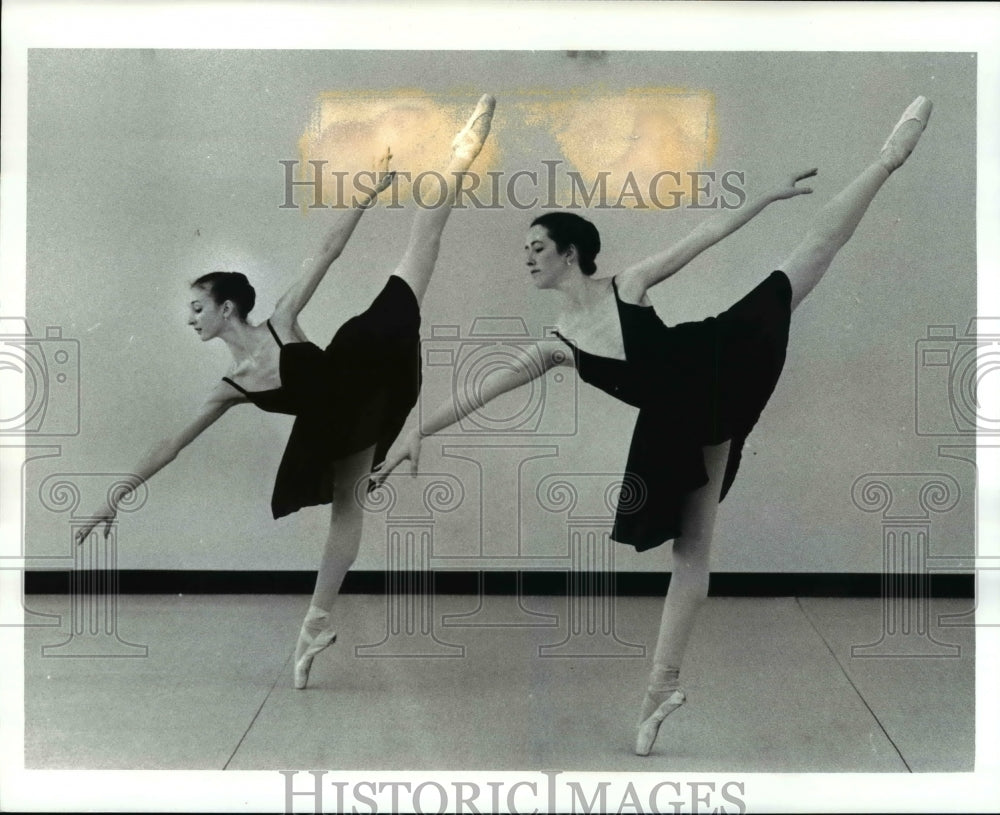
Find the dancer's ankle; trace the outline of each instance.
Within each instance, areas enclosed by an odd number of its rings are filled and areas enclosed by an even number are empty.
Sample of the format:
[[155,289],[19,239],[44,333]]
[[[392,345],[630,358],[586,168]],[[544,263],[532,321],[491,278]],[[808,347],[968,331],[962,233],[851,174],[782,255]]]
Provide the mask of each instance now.
[[314,636],[329,627],[331,616],[329,610],[318,607],[314,605],[310,605],[302,625],[303,630],[307,631],[310,635]]
[[655,665],[650,675],[642,707],[640,719],[645,721],[661,704],[669,699],[673,693],[679,689],[679,668]]
[[654,665],[653,669],[650,674],[647,691],[651,693],[663,693],[668,694],[677,689],[679,685],[679,668],[661,665]]

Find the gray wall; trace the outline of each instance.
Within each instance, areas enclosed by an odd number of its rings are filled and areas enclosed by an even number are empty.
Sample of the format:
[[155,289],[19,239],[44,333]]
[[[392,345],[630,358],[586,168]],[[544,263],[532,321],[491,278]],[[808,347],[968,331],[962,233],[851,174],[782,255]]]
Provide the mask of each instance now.
[[[255,317],[262,320],[322,237],[334,214],[283,209],[281,159],[295,159],[319,97],[328,90],[382,96],[406,88],[470,104],[485,89],[497,95],[498,170],[541,169],[540,159],[559,158],[553,139],[514,117],[520,101],[544,91],[556,98],[640,87],[690,89],[714,98],[715,148],[708,169],[744,171],[748,192],[761,189],[791,170],[817,165],[816,195],[777,204],[651,294],[665,322],[695,319],[723,310],[782,261],[821,206],[874,156],[906,103],[922,92],[936,101],[934,119],[910,163],[888,183],[819,289],[794,316],[786,372],[746,451],[741,474],[721,510],[712,568],[724,571],[877,571],[882,568],[881,515],[862,512],[852,503],[851,486],[864,473],[947,473],[962,489],[958,506],[934,517],[932,550],[943,555],[973,551],[973,467],[938,455],[940,439],[915,433],[915,395],[940,412],[949,398],[942,370],[916,369],[916,350],[929,325],[955,325],[961,334],[975,310],[975,58],[969,54],[721,53],[524,53],[100,51],[33,51],[29,68],[27,320],[36,336],[52,325],[79,342],[81,433],[63,440],[63,455],[28,464],[26,520],[30,555],[65,555],[68,516],[43,506],[38,490],[52,473],[127,472],[143,449],[190,414],[231,361],[222,343],[201,344],[186,326],[187,282],[212,268],[239,268],[259,290]],[[317,507],[274,523],[267,502],[291,419],[244,407],[233,410],[150,483],[149,501],[139,512],[122,516],[120,564],[123,568],[315,569],[329,510]],[[623,466],[635,411],[585,386],[559,409],[576,417],[574,436],[452,437],[427,441],[421,467],[458,478],[465,490],[458,508],[435,515],[434,552],[455,567],[507,564],[566,553],[566,517],[540,509],[535,491],[540,480],[553,473],[618,473]],[[476,316],[519,316],[534,334],[556,320],[558,297],[535,291],[524,275],[521,248],[530,212],[507,208],[455,212],[448,226],[436,275],[423,305],[425,339],[436,325],[460,325],[464,336]],[[402,253],[414,209],[370,211],[301,320],[309,337],[324,345],[342,320],[368,303]],[[676,241],[708,214],[680,208],[672,211],[592,211],[604,241],[599,270],[609,274]],[[385,515],[373,514],[366,529],[358,569],[385,566]],[[640,555],[619,546],[618,569],[666,569],[666,551]],[[421,485],[399,481],[396,511],[422,502]],[[605,513],[599,494],[586,494],[577,513]],[[498,450],[442,453],[442,446],[500,445]],[[897,498],[911,500],[918,480],[911,479]],[[525,559],[481,561],[479,553]]]

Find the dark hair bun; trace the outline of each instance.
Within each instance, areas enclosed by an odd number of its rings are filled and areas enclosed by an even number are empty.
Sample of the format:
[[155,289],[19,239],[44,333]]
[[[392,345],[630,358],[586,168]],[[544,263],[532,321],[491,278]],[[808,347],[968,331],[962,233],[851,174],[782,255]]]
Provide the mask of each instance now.
[[215,271],[202,276],[193,282],[191,286],[207,288],[215,303],[221,305],[227,301],[231,301],[235,306],[240,319],[245,320],[254,306],[256,297],[255,291],[245,275],[239,272]]
[[553,212],[540,216],[533,221],[531,226],[539,225],[545,228],[560,253],[565,253],[571,245],[576,247],[580,269],[584,275],[593,275],[596,270],[595,258],[600,251],[601,245],[599,233],[593,223],[573,213]]

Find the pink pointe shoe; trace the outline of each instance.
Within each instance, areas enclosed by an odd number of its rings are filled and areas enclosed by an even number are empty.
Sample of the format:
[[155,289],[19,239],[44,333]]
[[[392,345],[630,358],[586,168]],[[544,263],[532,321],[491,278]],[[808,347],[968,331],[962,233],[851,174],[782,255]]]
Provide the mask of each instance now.
[[685,694],[679,689],[673,691],[669,697],[656,708],[654,712],[639,725],[636,738],[635,751],[636,755],[648,756],[652,748],[663,720],[681,706],[686,700]]
[[336,633],[327,627],[329,620],[329,614],[321,609],[311,606],[299,634],[294,659],[294,688],[305,689],[312,663],[316,655],[336,641]]
[[496,103],[495,97],[485,93],[479,100],[475,109],[464,127],[455,137],[452,143],[453,156],[458,161],[471,163],[479,153],[489,133]]
[[[890,173],[903,164],[916,145],[929,120],[933,106],[931,101],[922,96],[918,96],[906,109],[890,135],[881,149],[880,154],[883,164]],[[908,127],[903,127],[911,122],[917,123]]]

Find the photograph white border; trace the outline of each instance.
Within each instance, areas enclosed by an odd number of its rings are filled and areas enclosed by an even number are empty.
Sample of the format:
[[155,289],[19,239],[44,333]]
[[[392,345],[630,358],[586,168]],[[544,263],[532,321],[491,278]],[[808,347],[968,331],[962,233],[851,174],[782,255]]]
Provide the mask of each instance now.
[[[402,3],[398,2],[47,2],[43,0],[8,0],[3,4],[2,119],[0,306],[7,315],[25,313],[27,54],[29,48],[192,48],[566,50],[865,51],[933,51],[978,53],[978,314],[1000,314],[998,249],[1000,154],[1000,5],[993,3],[819,3],[543,2]],[[0,627],[0,810],[7,811],[281,811],[285,780],[276,772],[183,772],[25,771],[23,764],[23,628]],[[997,740],[1000,706],[995,690],[1000,670],[1000,628],[980,628],[976,644],[976,770],[972,773],[859,774],[698,774],[696,781],[745,781],[744,799],[750,811],[793,812],[854,811],[994,811],[1000,796],[1000,763]],[[984,461],[978,472],[978,552],[985,556],[1000,539],[1000,476]],[[543,785],[546,777],[530,769],[524,773],[350,773],[343,778],[375,777],[387,780],[528,780]],[[659,781],[692,781],[687,775],[566,773],[561,778],[610,780],[623,793],[628,783],[647,789]],[[1,545],[6,556],[20,551],[21,497],[5,495]],[[5,619],[19,607],[20,576],[15,568],[0,569],[0,595]],[[995,620],[1000,571],[981,573],[978,586]],[[997,415],[996,375],[979,398]],[[20,483],[20,466],[2,472],[4,488]],[[3,394],[4,415],[16,415],[18,394]],[[609,801],[622,800],[609,790]]]

